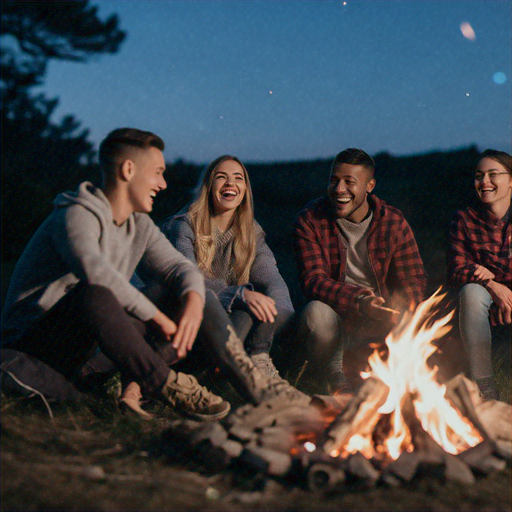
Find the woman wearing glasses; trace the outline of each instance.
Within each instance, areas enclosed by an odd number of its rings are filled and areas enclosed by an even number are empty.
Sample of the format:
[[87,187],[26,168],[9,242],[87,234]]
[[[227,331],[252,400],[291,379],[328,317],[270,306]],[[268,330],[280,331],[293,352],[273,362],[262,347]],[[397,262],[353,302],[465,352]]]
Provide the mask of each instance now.
[[479,155],[475,165],[474,183],[478,202],[477,207],[469,207],[462,211],[458,211],[451,224],[447,254],[448,270],[448,283],[453,286],[462,287],[460,294],[459,325],[462,339],[468,354],[472,379],[476,381],[484,398],[489,399],[498,399],[498,393],[492,377],[491,352],[492,337],[491,326],[510,326],[512,309],[512,268],[511,264],[512,250],[511,244],[512,232],[510,221],[510,212],[512,184],[511,156],[505,152],[489,149]]

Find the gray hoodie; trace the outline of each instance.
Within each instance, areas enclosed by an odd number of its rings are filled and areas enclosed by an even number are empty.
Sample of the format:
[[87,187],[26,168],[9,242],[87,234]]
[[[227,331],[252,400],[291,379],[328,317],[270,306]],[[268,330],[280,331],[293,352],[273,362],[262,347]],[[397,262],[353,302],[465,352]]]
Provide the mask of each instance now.
[[204,298],[204,284],[202,276],[196,266],[175,249],[147,214],[133,213],[122,226],[116,226],[113,221],[111,206],[103,192],[88,182],[83,182],[75,192],[62,193],[56,197],[54,210],[38,229],[25,249],[17,264],[11,280],[3,311],[2,326],[2,343],[13,343],[20,337],[46,312],[78,283],[84,281],[92,285],[100,285],[110,289],[122,306],[129,312],[143,321],[149,321],[156,313],[156,306],[129,282],[139,263],[142,271],[167,286],[172,288],[179,298],[189,291],[196,291]]

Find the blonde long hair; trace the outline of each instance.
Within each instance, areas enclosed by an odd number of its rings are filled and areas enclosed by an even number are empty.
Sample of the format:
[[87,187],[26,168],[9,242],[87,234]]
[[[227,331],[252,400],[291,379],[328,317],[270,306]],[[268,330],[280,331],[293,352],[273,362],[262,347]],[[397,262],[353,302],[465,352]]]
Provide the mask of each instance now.
[[221,163],[231,160],[236,162],[242,167],[246,185],[246,189],[244,197],[241,203],[236,209],[233,216],[232,225],[234,232],[234,263],[233,267],[236,284],[241,285],[249,282],[250,269],[254,261],[256,249],[256,237],[254,225],[254,212],[252,191],[247,170],[237,157],[229,155],[222,155],[211,162],[203,172],[196,189],[196,197],[189,209],[188,216],[195,234],[195,255],[199,267],[208,277],[212,277],[211,268],[215,252],[215,241],[213,235],[214,223],[213,218],[214,212],[211,192],[215,171]]

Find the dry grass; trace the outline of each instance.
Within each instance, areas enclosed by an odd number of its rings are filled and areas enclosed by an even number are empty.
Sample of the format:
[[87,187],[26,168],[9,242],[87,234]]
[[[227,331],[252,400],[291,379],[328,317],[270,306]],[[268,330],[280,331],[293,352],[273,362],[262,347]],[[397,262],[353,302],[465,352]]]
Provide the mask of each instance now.
[[[433,478],[415,481],[405,489],[380,487],[372,489],[346,488],[342,493],[326,496],[310,493],[295,481],[285,484],[271,481],[266,487],[256,475],[244,475],[228,470],[215,475],[204,474],[198,461],[188,460],[182,456],[166,454],[160,436],[176,416],[156,405],[152,409],[159,416],[154,420],[146,421],[119,413],[113,397],[93,398],[85,404],[51,404],[54,420],[50,418],[40,398],[3,398],[1,423],[2,441],[2,511],[176,511],[180,510],[316,511],[338,510],[413,511],[511,511],[511,469],[479,479],[476,485],[466,488],[453,484],[445,484]],[[229,387],[224,389],[225,394],[232,395],[234,391]]]

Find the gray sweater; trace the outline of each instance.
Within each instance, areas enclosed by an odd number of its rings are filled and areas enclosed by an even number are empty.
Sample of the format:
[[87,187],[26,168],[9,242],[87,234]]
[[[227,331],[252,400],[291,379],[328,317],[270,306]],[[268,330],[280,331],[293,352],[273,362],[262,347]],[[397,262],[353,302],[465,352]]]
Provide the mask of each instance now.
[[173,247],[147,214],[133,213],[121,227],[114,224],[110,203],[102,191],[85,181],[79,187],[77,191],[64,193],[57,196],[54,210],[34,234],[19,260],[12,276],[3,312],[3,343],[14,342],[46,312],[80,281],[109,288],[124,308],[143,321],[149,321],[156,313],[156,306],[129,282],[137,265],[157,280],[174,289],[177,296],[182,296],[189,291],[197,291],[204,299],[204,284],[202,276],[195,266]]
[[[205,277],[205,286],[215,292],[224,308],[230,313],[233,308],[238,308],[242,299],[242,291],[244,287],[260,292],[274,299],[278,313],[284,313],[288,315],[294,312],[288,288],[278,269],[274,255],[266,243],[264,232],[255,220],[256,242],[256,251],[255,258],[250,271],[249,282],[240,286],[230,283],[225,275],[219,273],[211,278]],[[189,259],[197,264],[194,249],[195,235],[186,213],[180,213],[164,222],[162,230],[176,248]]]

